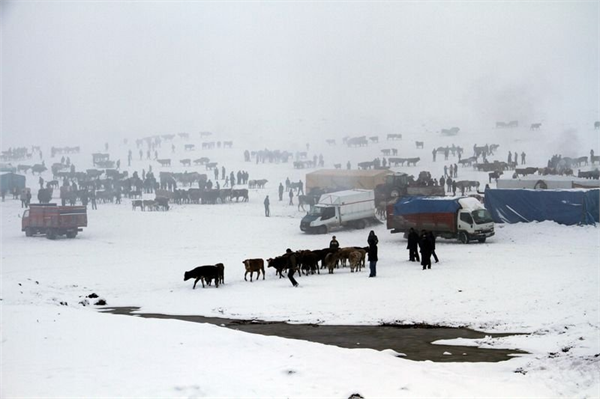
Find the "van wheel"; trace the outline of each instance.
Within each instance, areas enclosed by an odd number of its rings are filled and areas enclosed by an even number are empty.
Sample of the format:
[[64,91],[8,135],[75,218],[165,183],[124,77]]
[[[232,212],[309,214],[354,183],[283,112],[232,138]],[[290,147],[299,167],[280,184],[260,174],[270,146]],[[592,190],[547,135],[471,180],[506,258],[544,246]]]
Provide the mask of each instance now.
[[326,234],[327,232],[327,227],[325,226],[321,226],[317,229],[317,233],[320,234]]
[[67,232],[66,235],[67,238],[75,238],[77,236],[77,232]]
[[26,228],[25,233],[26,237],[31,237],[35,234],[34,233],[33,229],[29,228]]
[[358,220],[356,223],[356,228],[359,229],[364,229],[366,227],[366,223],[365,220]]
[[458,238],[462,243],[467,244],[469,243],[469,239],[468,235],[464,232],[460,232]]
[[480,243],[485,243],[486,239],[486,237],[481,237],[483,238],[479,238],[478,241]]

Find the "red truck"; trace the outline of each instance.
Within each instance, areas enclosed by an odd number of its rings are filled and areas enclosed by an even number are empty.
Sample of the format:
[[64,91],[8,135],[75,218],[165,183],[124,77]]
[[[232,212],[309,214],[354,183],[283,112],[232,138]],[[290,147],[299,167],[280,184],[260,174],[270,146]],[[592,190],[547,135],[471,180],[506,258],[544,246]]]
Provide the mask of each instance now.
[[399,199],[396,203],[388,206],[387,213],[387,227],[393,233],[407,233],[411,227],[418,231],[423,229],[433,232],[436,236],[446,238],[457,238],[462,242],[466,244],[473,240],[483,243],[489,237],[494,235],[494,223],[490,214],[477,199],[469,197],[405,197]]
[[45,234],[48,239],[54,239],[60,235],[65,235],[69,238],[74,238],[80,230],[81,232],[83,227],[87,227],[87,211],[85,206],[58,206],[55,204],[31,204],[29,209],[24,212],[22,219],[22,232],[23,230],[28,238],[36,234]]

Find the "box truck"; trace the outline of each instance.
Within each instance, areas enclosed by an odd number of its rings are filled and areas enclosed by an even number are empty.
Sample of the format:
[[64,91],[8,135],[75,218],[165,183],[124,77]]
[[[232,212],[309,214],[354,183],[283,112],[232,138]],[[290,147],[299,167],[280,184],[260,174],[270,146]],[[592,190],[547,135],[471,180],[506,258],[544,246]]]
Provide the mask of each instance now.
[[370,190],[355,189],[323,194],[318,203],[312,206],[309,212],[301,219],[300,229],[305,232],[324,234],[332,230],[345,226],[349,226],[357,228],[365,228],[370,222],[376,222],[375,214],[374,191]]

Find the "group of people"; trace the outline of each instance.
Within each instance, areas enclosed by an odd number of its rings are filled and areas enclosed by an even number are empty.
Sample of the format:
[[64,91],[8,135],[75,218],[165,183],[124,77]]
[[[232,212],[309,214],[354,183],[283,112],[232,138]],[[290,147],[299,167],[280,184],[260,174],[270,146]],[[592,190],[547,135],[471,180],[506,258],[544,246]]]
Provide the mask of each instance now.
[[[409,251],[409,261],[420,261],[422,266],[423,270],[431,269],[431,257],[433,256],[437,264],[439,260],[435,251],[435,235],[430,231],[422,230],[420,235],[414,228],[410,228],[408,235],[408,241],[407,248]],[[419,250],[421,254],[419,258]]]

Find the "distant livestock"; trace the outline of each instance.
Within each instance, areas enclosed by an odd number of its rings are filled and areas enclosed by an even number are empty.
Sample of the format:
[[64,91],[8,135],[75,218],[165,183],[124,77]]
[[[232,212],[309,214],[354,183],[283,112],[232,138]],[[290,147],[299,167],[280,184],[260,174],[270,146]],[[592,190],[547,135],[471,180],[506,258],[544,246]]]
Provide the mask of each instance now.
[[539,130],[542,124],[543,123],[534,123],[530,125],[530,130]]

